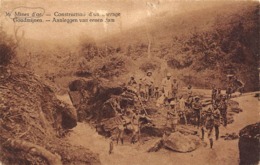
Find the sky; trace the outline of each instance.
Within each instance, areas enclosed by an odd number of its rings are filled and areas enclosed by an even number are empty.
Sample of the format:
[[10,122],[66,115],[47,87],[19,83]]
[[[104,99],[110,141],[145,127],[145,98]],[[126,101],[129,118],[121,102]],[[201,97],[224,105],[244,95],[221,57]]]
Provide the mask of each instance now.
[[[26,38],[38,40],[75,40],[84,35],[92,38],[96,40],[101,39],[107,36],[115,34],[146,23],[150,18],[158,16],[163,13],[166,12],[173,14],[172,15],[191,10],[195,10],[200,8],[207,7],[208,3],[190,3],[196,1],[185,1],[185,2],[165,0],[153,0],[141,1],[127,0],[123,1],[115,0],[111,1],[111,0],[69,0],[29,0],[22,1],[16,0],[1,0],[1,18],[2,24],[10,35],[14,34],[14,27],[21,27],[18,34],[24,32],[24,37]],[[90,12],[104,14],[109,12],[116,13],[120,13],[120,16],[116,17],[109,17],[115,19],[115,22],[111,23],[100,23],[102,22],[95,23],[91,22],[85,23],[70,23],[72,24],[52,22],[34,23],[14,23],[12,19],[15,11],[18,12],[29,13],[30,16],[34,12],[43,14],[42,19],[44,20],[48,19],[52,21],[54,16],[54,12],[64,13],[77,12],[88,14]],[[12,12],[12,16],[6,16],[6,12]],[[64,18],[69,19],[73,17],[54,17],[57,18]],[[216,4],[211,2],[209,6],[213,6]],[[46,14],[51,14],[51,16],[46,16]],[[75,17],[79,19],[83,17]],[[92,17],[85,17],[91,19]],[[99,16],[94,18],[100,18]]]

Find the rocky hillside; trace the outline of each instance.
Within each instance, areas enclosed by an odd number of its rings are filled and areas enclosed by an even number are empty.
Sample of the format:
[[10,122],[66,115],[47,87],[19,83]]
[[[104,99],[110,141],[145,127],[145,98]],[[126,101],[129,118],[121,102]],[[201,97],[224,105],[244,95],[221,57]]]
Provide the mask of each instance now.
[[1,67],[0,84],[1,91],[0,96],[1,100],[0,109],[0,114],[1,118],[0,122],[1,134],[0,138],[1,150],[0,160],[4,163],[9,164],[81,164],[100,164],[99,159],[97,154],[95,154],[89,150],[78,146],[73,146],[61,138],[69,131],[69,130],[77,125],[77,116],[76,112],[73,108],[57,99],[53,91],[49,86],[44,84],[41,80],[29,71],[22,68],[16,65],[10,64],[7,66]]
[[73,45],[69,45],[64,39],[64,44],[48,44],[48,42],[38,41],[26,41],[30,48],[20,47],[21,53],[20,60],[27,67],[34,68],[34,71],[42,77],[56,83],[57,88],[61,88],[66,89],[70,81],[75,79],[74,76],[87,77],[91,76],[99,78],[105,78],[117,82],[126,82],[130,75],[134,75],[138,78],[143,76],[145,71],[149,69],[154,70],[154,74],[159,84],[162,78],[168,72],[172,72],[174,76],[178,78],[183,85],[191,84],[196,87],[210,87],[214,84],[225,89],[226,75],[231,73],[237,75],[240,79],[246,83],[245,90],[250,91],[257,90],[258,85],[259,39],[259,17],[258,10],[260,5],[256,2],[220,2],[214,5],[207,5],[208,2],[203,2],[202,7],[176,14],[172,11],[165,11],[147,19],[141,21],[139,25],[115,35],[107,37],[100,41],[96,41],[88,36],[83,36],[77,41],[73,41]]
[[[208,88],[212,82],[222,87],[226,79],[226,74],[235,74],[245,82],[247,91],[257,90],[258,76],[258,70],[257,72],[259,53],[259,17],[258,13],[259,5],[255,2],[234,2],[219,4],[216,8],[210,7],[173,16],[170,12],[156,16],[147,21],[148,28],[143,25],[117,36],[112,37],[112,42],[108,39],[105,43],[119,47],[122,53],[135,59],[144,56],[148,57],[148,48],[150,44],[150,51],[151,61],[157,61],[157,58],[164,59],[168,69],[173,72],[180,79],[187,84],[191,83],[196,86],[204,86],[208,84]],[[162,66],[161,61],[157,63]]]
[[74,108],[65,103],[58,100],[52,88],[48,85],[44,81],[29,70],[24,68],[17,62],[16,53],[16,44],[4,31],[0,30],[0,35],[1,39],[0,44],[0,60],[1,58],[0,67],[0,128],[1,132],[0,137],[0,163],[9,164],[17,164],[21,165],[26,164],[48,164],[52,165],[71,164],[100,164],[98,155],[87,149],[79,146],[74,146],[62,138],[69,132],[69,130],[77,125],[77,114]]

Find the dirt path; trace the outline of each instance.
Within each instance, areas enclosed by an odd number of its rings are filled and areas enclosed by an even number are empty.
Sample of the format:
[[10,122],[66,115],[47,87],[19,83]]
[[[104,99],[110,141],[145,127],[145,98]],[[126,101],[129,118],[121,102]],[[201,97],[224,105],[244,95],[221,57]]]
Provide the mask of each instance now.
[[[90,149],[95,152],[100,154],[100,158],[103,165],[113,165],[117,164],[124,165],[132,164],[139,165],[149,164],[152,165],[170,165],[175,163],[185,165],[191,164],[200,165],[206,164],[215,165],[215,164],[232,165],[232,164],[236,165],[239,163],[238,140],[232,140],[228,141],[221,139],[213,143],[215,148],[211,149],[207,146],[201,147],[193,152],[189,153],[178,153],[169,151],[165,149],[161,149],[159,152],[153,153],[147,153],[146,151],[154,142],[154,140],[149,141],[142,145],[138,144],[133,145],[129,144],[119,145],[114,144],[114,153],[110,155],[108,154],[109,144],[110,140],[103,137],[97,134],[94,128],[91,128],[88,124],[84,123],[78,123],[77,127],[73,129],[73,131],[67,139],[73,144],[81,145]],[[243,112],[235,116],[235,122],[231,124],[226,128],[222,127],[220,129],[220,135],[233,132],[237,133],[244,127],[249,124],[259,121],[259,117],[258,100],[251,95],[248,95],[233,99],[239,102]]]

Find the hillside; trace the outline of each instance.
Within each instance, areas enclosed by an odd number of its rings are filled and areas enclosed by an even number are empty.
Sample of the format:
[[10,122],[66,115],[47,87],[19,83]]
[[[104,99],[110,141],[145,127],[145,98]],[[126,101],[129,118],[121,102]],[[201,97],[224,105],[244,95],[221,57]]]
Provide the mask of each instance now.
[[236,3],[225,3],[215,8],[211,7],[179,14],[174,16],[169,12],[154,17],[147,21],[147,25],[140,26],[127,32],[121,34],[107,39],[105,43],[115,47],[122,47],[122,53],[137,58],[143,56],[148,56],[149,37],[150,39],[151,48],[150,52],[152,62],[157,58],[164,59],[168,69],[170,68],[174,72],[176,76],[187,84],[192,82],[196,86],[205,86],[205,81],[219,84],[225,82],[227,73],[233,73],[237,75],[247,84],[246,89],[251,91],[256,89],[258,82],[258,73],[257,69],[258,63],[259,39],[259,29],[258,4],[253,2],[238,2]]
[[[141,21],[139,25],[115,35],[106,37],[102,40],[96,41],[89,37],[84,35],[77,41],[60,41],[53,44],[43,41],[35,42],[28,40],[24,47],[20,46],[20,60],[29,67],[33,69],[36,73],[52,82],[56,82],[55,85],[58,91],[65,91],[70,81],[75,79],[76,76],[85,77],[91,76],[98,78],[104,78],[117,82],[123,83],[127,81],[130,75],[134,75],[138,78],[142,77],[147,69],[152,69],[159,85],[162,78],[169,72],[179,79],[182,85],[186,85],[191,84],[196,87],[202,87],[209,88],[213,84],[225,89],[226,75],[230,73],[237,75],[240,79],[246,83],[245,91],[252,91],[257,90],[258,84],[258,73],[257,69],[258,65],[259,39],[259,23],[258,10],[259,6],[257,2],[223,2],[216,5],[207,5],[175,14],[171,11],[165,11],[145,20]],[[35,51],[31,51],[31,47],[35,47]],[[31,45],[29,49],[26,45]]]
[[0,87],[1,91],[0,96],[1,100],[0,109],[1,109],[0,114],[1,118],[0,123],[1,133],[0,140],[1,148],[0,161],[6,164],[54,164],[100,164],[98,155],[87,149],[80,146],[71,145],[62,138],[69,132],[69,130],[77,125],[77,115],[75,109],[67,104],[57,99],[52,89],[39,78],[29,71],[22,68],[18,65],[9,64],[8,66],[1,66],[1,72]]

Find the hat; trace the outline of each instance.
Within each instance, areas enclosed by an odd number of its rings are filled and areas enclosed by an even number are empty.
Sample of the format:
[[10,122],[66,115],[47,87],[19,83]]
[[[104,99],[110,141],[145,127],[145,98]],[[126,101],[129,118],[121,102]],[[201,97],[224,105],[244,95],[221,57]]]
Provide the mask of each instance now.
[[170,77],[171,75],[171,73],[167,73],[167,75],[165,76]]
[[150,70],[148,70],[147,73],[152,73],[152,71]]
[[200,99],[200,97],[198,96],[193,97],[196,99]]
[[176,105],[176,102],[174,100],[170,102],[170,105]]

